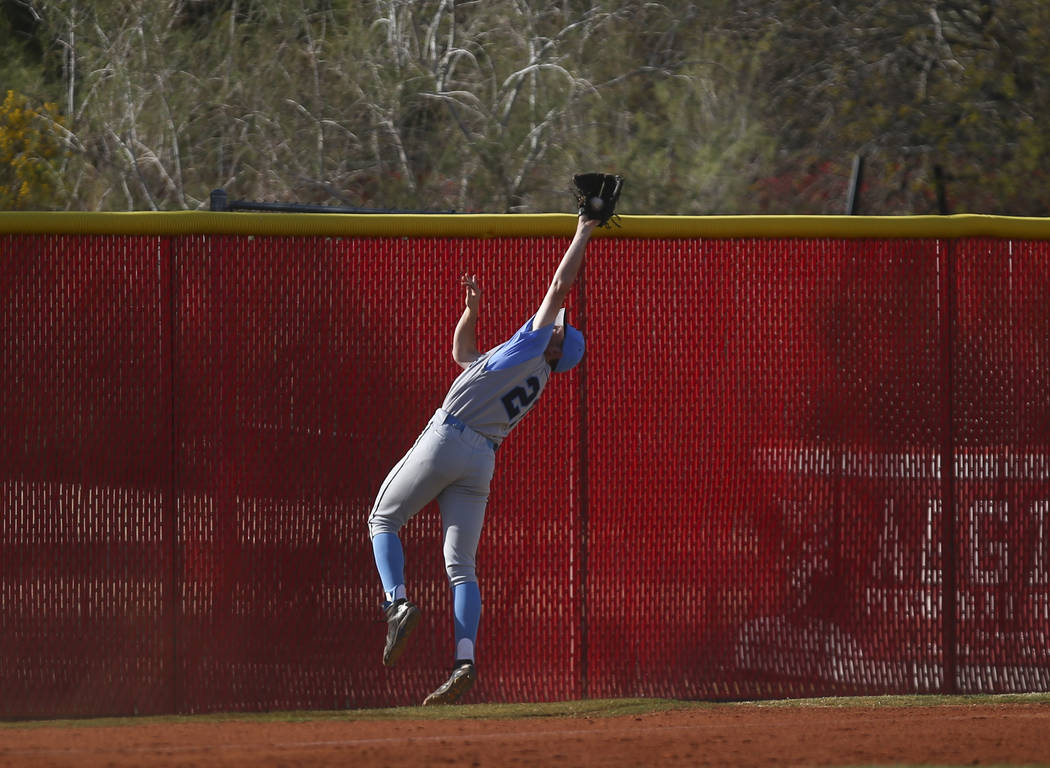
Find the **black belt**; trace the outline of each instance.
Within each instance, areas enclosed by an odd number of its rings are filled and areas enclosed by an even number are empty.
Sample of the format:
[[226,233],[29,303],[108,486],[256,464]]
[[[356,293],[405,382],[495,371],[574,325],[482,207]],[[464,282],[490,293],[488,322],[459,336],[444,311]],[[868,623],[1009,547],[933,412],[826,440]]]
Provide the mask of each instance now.
[[[452,427],[461,432],[467,429],[471,429],[473,431],[468,425],[456,417],[448,413],[443,423]],[[497,445],[492,441],[484,437],[486,443],[491,447],[494,452],[497,448]]]

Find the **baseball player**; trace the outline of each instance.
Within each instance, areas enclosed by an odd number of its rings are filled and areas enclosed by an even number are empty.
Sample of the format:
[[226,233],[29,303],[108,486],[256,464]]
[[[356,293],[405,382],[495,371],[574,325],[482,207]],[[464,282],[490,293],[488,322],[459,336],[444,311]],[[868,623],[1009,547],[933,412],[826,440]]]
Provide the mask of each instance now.
[[382,662],[390,667],[397,662],[420,618],[420,609],[408,600],[404,576],[404,554],[397,531],[434,498],[438,499],[444,535],[444,559],[453,594],[455,660],[450,678],[424,700],[423,705],[454,703],[472,688],[476,681],[475,644],[481,613],[481,597],[475,570],[475,556],[483,523],[497,448],[537,401],[547,385],[551,372],[566,372],[579,363],[585,350],[582,332],[565,323],[562,306],[579,273],[594,225],[601,223],[582,212],[575,233],[536,312],[508,340],[482,354],[475,339],[481,293],[475,275],[463,274],[459,280],[465,291],[465,307],[453,334],[452,356],[464,370],[453,382],[444,401],[406,455],[395,465],[382,484],[368,520],[375,561],[384,593],[384,607],[388,628]]

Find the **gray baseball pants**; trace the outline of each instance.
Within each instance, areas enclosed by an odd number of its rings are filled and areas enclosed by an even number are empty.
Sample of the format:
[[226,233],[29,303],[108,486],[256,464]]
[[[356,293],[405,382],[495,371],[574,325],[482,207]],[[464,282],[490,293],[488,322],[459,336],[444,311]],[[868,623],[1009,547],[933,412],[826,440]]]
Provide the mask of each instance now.
[[438,409],[412,447],[393,468],[383,482],[368,520],[370,538],[382,533],[395,533],[435,497],[439,504],[444,534],[443,552],[447,574],[451,585],[476,581],[475,560],[495,465],[495,451],[488,440],[461,423],[445,423],[451,416],[442,409]]

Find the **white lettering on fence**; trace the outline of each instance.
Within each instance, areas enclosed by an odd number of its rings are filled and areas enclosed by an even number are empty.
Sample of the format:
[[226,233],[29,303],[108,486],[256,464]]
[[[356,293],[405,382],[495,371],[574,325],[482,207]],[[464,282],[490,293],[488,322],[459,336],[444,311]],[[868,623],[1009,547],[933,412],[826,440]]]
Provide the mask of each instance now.
[[[778,499],[784,530],[794,531],[797,539],[781,546],[792,576],[794,601],[784,615],[756,617],[740,629],[739,661],[744,668],[766,668],[770,658],[806,666],[805,674],[821,679],[900,685],[918,690],[937,690],[943,673],[939,648],[944,604],[944,487],[939,451],[883,452],[852,448],[777,444],[755,452],[755,470]],[[954,457],[953,470],[955,599],[958,684],[971,690],[1030,690],[1050,683],[1050,463],[1050,448],[1016,454],[1008,448],[969,449]],[[824,595],[814,595],[814,576],[835,577],[852,601],[850,630],[837,626],[819,610]],[[887,633],[929,638],[930,647],[895,648],[873,647],[869,644]],[[982,663],[997,656],[1010,661],[1010,667]]]

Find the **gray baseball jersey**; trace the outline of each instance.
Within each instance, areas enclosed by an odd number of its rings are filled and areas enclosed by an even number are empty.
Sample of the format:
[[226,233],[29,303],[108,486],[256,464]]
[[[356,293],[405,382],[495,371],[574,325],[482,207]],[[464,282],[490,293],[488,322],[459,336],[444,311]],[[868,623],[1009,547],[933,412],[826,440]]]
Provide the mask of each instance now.
[[553,324],[532,331],[532,317],[510,339],[481,356],[455,379],[444,401],[413,446],[388,475],[381,488],[368,520],[371,535],[395,533],[432,499],[438,499],[444,531],[444,559],[451,584],[476,581],[475,558],[494,468],[494,449],[539,399],[552,371],[543,354],[553,333]]
[[553,330],[553,324],[534,332],[531,317],[509,340],[487,352],[461,373],[453,383],[441,407],[498,446],[513,428],[535,404],[548,382],[552,370],[543,355]]

